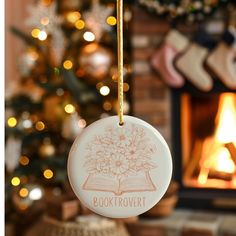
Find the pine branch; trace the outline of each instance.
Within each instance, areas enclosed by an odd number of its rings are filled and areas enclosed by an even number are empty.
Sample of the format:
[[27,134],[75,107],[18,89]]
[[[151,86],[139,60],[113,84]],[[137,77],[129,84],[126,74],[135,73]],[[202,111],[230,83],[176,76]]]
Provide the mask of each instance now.
[[29,36],[15,27],[14,26],[10,28],[12,33],[13,33],[20,38],[26,43],[30,45],[34,46],[38,49],[40,49],[40,47],[36,42],[35,40],[34,40]]
[[62,69],[62,75],[64,78],[65,83],[67,87],[71,92],[76,102],[83,105],[83,104],[87,104],[89,102],[100,102],[100,97],[98,93],[94,88],[90,88],[86,85],[80,81],[79,81],[72,70],[68,70]]

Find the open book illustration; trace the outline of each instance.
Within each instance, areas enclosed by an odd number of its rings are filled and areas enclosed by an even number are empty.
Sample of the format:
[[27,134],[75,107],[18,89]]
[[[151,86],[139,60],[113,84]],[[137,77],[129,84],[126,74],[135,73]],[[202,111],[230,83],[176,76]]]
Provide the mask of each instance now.
[[83,185],[83,190],[112,192],[116,195],[121,195],[127,192],[134,192],[155,191],[156,187],[153,182],[150,175],[151,170],[157,167],[152,159],[156,152],[156,147],[149,137],[147,135],[144,129],[134,126],[136,125],[127,125],[121,129],[120,127],[110,127],[104,131],[101,135],[95,137],[87,146],[84,166],[88,172],[88,176]]

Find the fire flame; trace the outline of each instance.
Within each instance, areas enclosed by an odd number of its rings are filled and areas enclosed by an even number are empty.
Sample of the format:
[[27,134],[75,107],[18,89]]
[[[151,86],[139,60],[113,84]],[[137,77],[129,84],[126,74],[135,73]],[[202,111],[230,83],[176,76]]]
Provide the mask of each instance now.
[[216,124],[218,124],[218,126],[216,130],[216,134],[215,135],[218,142],[225,143],[236,142],[236,112],[235,95],[231,93],[225,93],[220,96],[220,98],[219,109],[216,118]]
[[202,185],[207,183],[208,177],[210,170],[212,170],[223,173],[234,174],[236,170],[236,167],[234,162],[229,151],[225,146],[225,144],[230,143],[236,144],[236,109],[235,94],[231,93],[224,93],[220,96],[219,107],[215,121],[216,125],[216,129],[213,137],[209,138],[204,141],[203,148],[203,152],[204,156],[200,163],[201,168],[200,173],[198,177],[198,183]]

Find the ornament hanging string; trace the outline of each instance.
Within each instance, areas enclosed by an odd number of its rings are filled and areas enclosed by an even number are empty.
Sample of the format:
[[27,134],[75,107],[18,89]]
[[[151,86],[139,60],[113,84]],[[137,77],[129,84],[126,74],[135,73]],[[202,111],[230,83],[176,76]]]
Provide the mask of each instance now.
[[123,73],[124,75],[123,68],[123,0],[117,0],[117,33],[118,51],[118,100],[119,106],[118,110],[119,122],[120,125],[123,125],[124,121],[124,116],[123,97]]

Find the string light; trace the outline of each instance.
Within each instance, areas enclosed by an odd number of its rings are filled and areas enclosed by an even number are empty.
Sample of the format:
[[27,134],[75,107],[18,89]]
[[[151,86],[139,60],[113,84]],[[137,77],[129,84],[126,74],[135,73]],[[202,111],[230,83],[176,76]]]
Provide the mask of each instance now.
[[130,87],[128,83],[124,83],[123,87],[123,91],[126,92],[128,92]]
[[27,119],[23,121],[22,124],[25,129],[28,129],[32,127],[32,121],[28,119]]
[[53,176],[53,171],[49,169],[46,169],[43,173],[43,174],[46,179],[51,179]]
[[29,198],[32,200],[37,200],[41,199],[43,194],[42,190],[38,187],[37,187],[35,188],[34,188],[31,190],[29,194]]
[[64,95],[64,90],[62,88],[58,88],[56,91],[56,93],[59,97],[60,96]]
[[124,21],[129,22],[132,18],[132,12],[131,11],[127,9],[127,10],[124,11]]
[[20,185],[20,181],[19,177],[13,177],[11,181],[11,183],[13,186],[17,186]]
[[46,32],[42,30],[43,31],[40,31],[38,35],[38,39],[41,41],[43,41],[47,39],[47,33]]
[[109,111],[112,109],[112,105],[109,101],[105,101],[107,102],[104,102],[103,106],[104,110]]
[[77,22],[76,20],[75,27],[80,30],[84,28],[85,26],[85,22],[82,20],[78,20]]
[[81,128],[85,128],[86,126],[86,121],[84,119],[80,119],[78,122],[79,127]]
[[40,34],[40,30],[36,28],[32,30],[31,33],[32,37],[34,38],[38,38],[39,34]]
[[95,36],[92,32],[86,31],[83,36],[83,37],[86,41],[91,42],[95,40]]
[[114,26],[115,24],[116,26],[117,21],[115,17],[113,16],[109,16],[106,21],[108,25]]
[[68,60],[66,60],[65,62],[64,60],[63,67],[68,70],[72,69],[73,65],[72,61]]
[[19,195],[24,198],[28,196],[29,192],[27,188],[21,188],[19,192]]
[[43,17],[40,22],[41,22],[41,24],[45,26],[49,24],[49,18],[47,17]]
[[8,119],[7,123],[9,127],[15,127],[17,125],[17,121],[15,117],[12,117],[8,118]]
[[107,86],[102,86],[100,89],[100,94],[104,96],[107,96],[110,92],[110,88]]
[[75,11],[73,12],[69,12],[66,17],[67,21],[73,24],[75,23],[80,19],[81,15],[79,12]]
[[29,158],[26,156],[21,156],[20,160],[19,161],[21,165],[25,166],[29,164]]
[[66,113],[70,114],[73,113],[74,113],[75,109],[75,107],[71,104],[67,104],[64,109]]
[[38,121],[35,125],[35,128],[39,131],[41,131],[45,129],[45,125],[42,121]]

